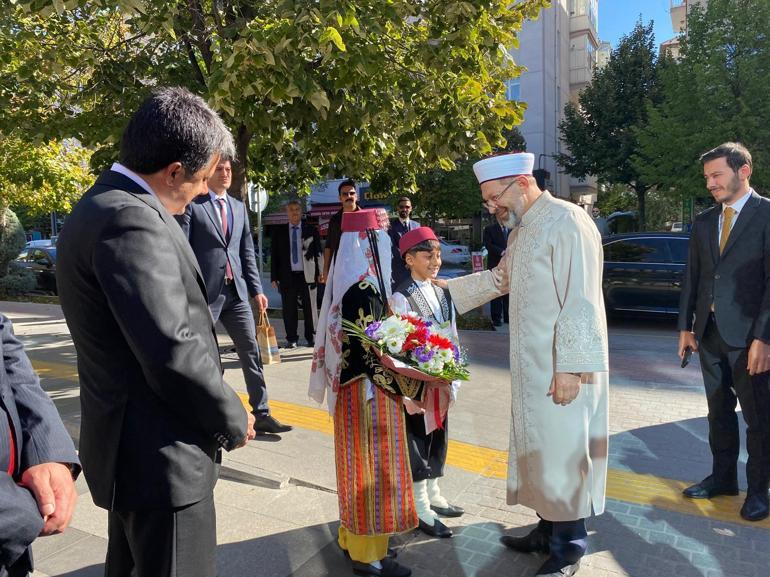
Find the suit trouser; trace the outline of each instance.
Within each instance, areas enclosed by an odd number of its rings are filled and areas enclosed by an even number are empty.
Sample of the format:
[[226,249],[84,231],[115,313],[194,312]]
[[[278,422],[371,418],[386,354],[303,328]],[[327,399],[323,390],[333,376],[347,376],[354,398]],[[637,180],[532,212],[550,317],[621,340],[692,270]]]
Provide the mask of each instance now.
[[112,511],[108,513],[108,546],[104,577],[216,577],[216,521],[213,494],[201,501],[181,508],[156,510]]
[[314,331],[309,289],[304,276],[304,272],[291,272],[290,282],[280,282],[280,288],[282,303],[282,314],[288,342],[298,342],[298,298],[301,302],[303,312],[305,337],[308,343],[314,341]]
[[405,419],[411,470],[413,481],[417,482],[432,478],[438,478],[443,476],[447,453],[448,443],[448,415],[444,418],[443,429],[436,429],[429,434],[425,433],[425,420],[424,415],[420,414],[411,415],[405,411]]
[[31,569],[29,553],[22,555],[22,557],[9,567],[4,567],[0,566],[0,577],[27,577]]
[[490,314],[493,322],[509,322],[509,306],[508,295],[504,295],[493,299],[490,302]]
[[587,532],[584,518],[572,521],[554,522],[548,521],[541,518],[536,529],[549,537],[550,549],[550,557],[547,562],[548,566],[541,567],[541,572],[557,572],[565,566],[576,563],[585,553],[587,546]]
[[214,322],[220,321],[233,341],[240,361],[252,411],[257,416],[269,414],[268,398],[260,353],[256,338],[255,322],[250,303],[240,299],[234,284],[226,284],[218,298],[210,304],[210,308]]
[[712,476],[717,483],[729,486],[737,484],[737,467],[740,443],[736,405],[739,400],[747,429],[746,433],[748,458],[746,469],[749,492],[767,492],[770,475],[770,373],[752,376],[748,374],[748,348],[734,348],[725,343],[711,314],[698,349],[708,405],[709,443],[713,457]]

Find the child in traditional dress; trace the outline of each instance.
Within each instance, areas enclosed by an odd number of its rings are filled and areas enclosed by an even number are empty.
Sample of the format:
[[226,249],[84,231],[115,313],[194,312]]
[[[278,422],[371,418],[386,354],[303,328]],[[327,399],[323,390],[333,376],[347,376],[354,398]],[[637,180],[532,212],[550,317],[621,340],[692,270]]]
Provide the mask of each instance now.
[[[443,476],[447,450],[447,409],[455,397],[459,382],[455,382],[448,386],[427,385],[419,402],[405,397],[406,425],[415,503],[419,520],[419,528],[427,534],[436,537],[452,537],[452,531],[436,516],[459,517],[464,513],[464,509],[449,504],[441,494],[438,479]],[[449,292],[434,285],[431,280],[436,278],[441,265],[440,243],[430,227],[419,227],[403,235],[399,242],[399,250],[411,275],[395,289],[391,301],[392,312],[403,314],[413,311],[425,320],[433,323],[432,329],[437,328],[458,345],[454,309]]]

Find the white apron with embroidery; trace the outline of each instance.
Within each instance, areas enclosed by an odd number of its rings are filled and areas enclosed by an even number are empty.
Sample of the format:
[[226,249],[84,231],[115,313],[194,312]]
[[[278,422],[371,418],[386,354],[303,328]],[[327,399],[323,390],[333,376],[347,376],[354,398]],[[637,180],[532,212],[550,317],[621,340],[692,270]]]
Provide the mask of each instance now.
[[[520,224],[510,232],[506,254],[497,269],[449,280],[449,289],[457,310],[462,313],[509,292],[510,314],[510,358],[512,397],[507,486],[508,505],[520,504],[532,508],[548,521],[568,521],[602,513],[604,509],[608,442],[608,354],[606,320],[601,286],[603,261],[601,238],[587,213],[578,206],[556,199],[545,191],[524,215]],[[586,373],[578,398],[567,406],[556,405],[547,394],[555,371]]]

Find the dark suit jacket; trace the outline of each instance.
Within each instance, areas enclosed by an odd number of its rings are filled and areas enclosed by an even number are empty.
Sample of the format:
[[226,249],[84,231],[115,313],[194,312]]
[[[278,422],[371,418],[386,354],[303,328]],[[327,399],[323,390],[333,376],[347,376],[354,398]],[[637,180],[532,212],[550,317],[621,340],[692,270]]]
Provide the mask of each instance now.
[[680,301],[678,328],[682,330],[694,330],[698,339],[702,339],[712,302],[714,303],[716,324],[720,334],[727,344],[734,347],[747,347],[755,337],[770,343],[770,201],[752,191],[751,196],[737,217],[721,257],[719,253],[718,224],[722,205],[710,208],[696,217],[690,236],[688,261]]
[[2,363],[0,374],[0,411],[4,412],[7,419],[0,420],[5,426],[0,426],[0,462],[9,463],[10,439],[7,424],[11,425],[14,431],[15,465],[13,476],[8,475],[6,467],[0,470],[0,576],[6,575],[5,568],[18,563],[31,570],[31,560],[27,549],[43,527],[43,521],[34,498],[28,490],[16,484],[22,473],[31,466],[49,462],[71,463],[79,466],[79,461],[71,438],[64,426],[54,405],[46,393],[41,389],[38,378],[20,343],[14,335],[11,322],[0,313],[0,356]]
[[410,276],[399,250],[399,241],[403,235],[410,231],[420,227],[419,223],[410,219],[407,227],[402,223],[399,218],[394,218],[390,220],[390,227],[388,231],[391,240],[392,248],[392,267],[391,265],[392,285],[394,288],[398,286]]
[[223,291],[227,259],[230,261],[236,288],[240,299],[245,302],[263,292],[256,260],[255,251],[246,208],[243,202],[231,196],[227,197],[233,213],[233,226],[229,234],[229,241],[225,239],[222,231],[219,207],[215,205],[209,194],[198,197],[187,207],[185,214],[177,219],[188,238],[200,266],[207,289],[209,303],[213,302]]
[[507,239],[503,233],[501,226],[495,222],[485,226],[483,233],[483,244],[486,248],[488,252],[488,270],[497,266],[501,260],[502,254],[506,249],[507,245]]
[[77,351],[82,415],[80,454],[92,498],[98,506],[112,510],[129,510],[177,507],[192,504],[211,494],[218,473],[219,447],[231,449],[246,436],[247,414],[237,394],[223,380],[214,326],[206,298],[206,290],[195,256],[177,223],[154,196],[123,175],[106,170],[74,208],[59,236],[57,271],[60,301]]
[[[271,239],[271,280],[287,284],[291,282],[291,248],[289,234],[289,224],[274,227]],[[318,256],[320,252],[320,236],[317,228],[303,221],[301,225],[301,244],[307,239],[312,237],[313,241],[305,252],[300,245],[299,250],[300,265],[303,265],[303,258],[308,259],[307,252],[311,252],[316,264],[316,279],[322,271],[318,270]]]

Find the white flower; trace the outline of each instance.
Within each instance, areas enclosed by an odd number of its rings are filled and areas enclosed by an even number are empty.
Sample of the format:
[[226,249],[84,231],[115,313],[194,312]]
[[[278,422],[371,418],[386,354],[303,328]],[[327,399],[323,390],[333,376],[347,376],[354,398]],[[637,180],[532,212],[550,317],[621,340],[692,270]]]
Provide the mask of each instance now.
[[404,340],[401,340],[394,338],[386,341],[386,345],[390,354],[395,354],[400,353],[404,343]]

